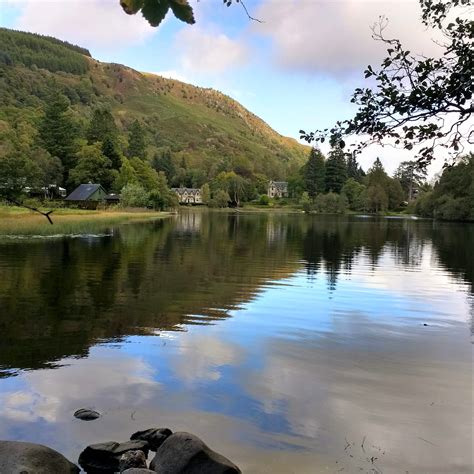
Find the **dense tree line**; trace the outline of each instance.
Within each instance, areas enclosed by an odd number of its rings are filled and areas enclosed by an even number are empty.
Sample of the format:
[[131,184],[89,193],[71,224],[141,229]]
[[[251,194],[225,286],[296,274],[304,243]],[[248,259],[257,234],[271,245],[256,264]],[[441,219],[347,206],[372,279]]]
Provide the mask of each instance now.
[[333,148],[326,159],[319,149],[313,148],[307,162],[296,175],[290,178],[290,191],[294,198],[298,198],[303,209],[308,212],[320,212],[341,213],[347,210],[377,213],[389,211],[408,211],[421,216],[447,220],[474,220],[474,154],[466,155],[458,159],[456,163],[446,167],[434,186],[428,185],[426,170],[418,165],[416,161],[406,161],[401,163],[391,178],[387,173],[378,157],[366,174],[359,165],[354,154],[344,154],[340,148]]
[[432,189],[427,189],[421,193],[414,203],[413,207],[415,212],[421,216],[430,217],[447,220],[459,220],[474,221],[474,153],[459,158],[455,164],[445,168],[441,176]]
[[35,66],[53,72],[61,71],[74,74],[83,74],[87,72],[89,67],[87,59],[83,56],[91,56],[88,50],[54,38],[0,28],[0,64],[7,65],[22,64],[28,67]]
[[381,161],[377,158],[367,174],[360,167],[354,154],[348,154],[338,147],[333,147],[326,159],[320,150],[312,148],[308,161],[299,172],[299,176],[292,176],[290,190],[294,197],[300,196],[300,201],[305,211],[327,212],[342,213],[348,208],[354,211],[361,211],[378,213],[388,211],[400,210],[402,203],[407,200],[407,195],[398,179],[389,177],[383,167]]

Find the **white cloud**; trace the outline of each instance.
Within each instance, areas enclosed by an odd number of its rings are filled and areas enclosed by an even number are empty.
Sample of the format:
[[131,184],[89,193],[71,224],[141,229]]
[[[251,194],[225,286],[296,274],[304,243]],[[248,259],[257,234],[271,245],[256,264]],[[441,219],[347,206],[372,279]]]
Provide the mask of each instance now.
[[221,73],[245,64],[249,56],[247,46],[242,41],[232,39],[222,33],[208,33],[198,27],[184,28],[177,34],[176,43],[176,49],[181,55],[180,60],[183,70],[201,73]]
[[69,0],[65,1],[43,0],[25,0],[17,2],[21,9],[21,13],[15,25],[17,29],[53,36],[89,48],[114,48],[142,42],[158,30],[149,26],[147,22],[139,15],[130,16],[125,14],[116,1],[104,0]]
[[187,75],[178,70],[164,70],[166,71],[152,72],[151,73],[151,74],[155,74],[163,77],[168,79],[172,79],[187,83],[192,83],[192,79],[188,78]]
[[238,346],[211,335],[206,336],[183,336],[180,340],[180,356],[176,361],[175,369],[181,380],[190,385],[203,380],[208,380],[215,381],[220,379],[222,367],[229,365],[236,365],[239,361],[241,357],[241,350]]
[[264,0],[256,15],[266,23],[252,25],[254,30],[272,39],[274,47],[275,60],[281,67],[296,70],[341,76],[355,71],[359,72],[370,63],[377,63],[384,55],[386,48],[379,42],[374,41],[371,37],[370,26],[376,22],[380,15],[385,15],[390,21],[386,32],[387,36],[399,38],[414,51],[421,53],[431,53],[438,48],[432,41],[432,31],[426,31],[420,20],[420,10],[418,0],[289,0],[284,2],[276,0]]
[[[65,359],[69,365],[65,370],[45,370],[28,372],[23,376],[27,387],[22,391],[4,392],[0,394],[0,417],[20,422],[44,420],[51,423],[63,419],[69,419],[76,409],[83,407],[98,408],[101,412],[104,405],[109,404],[129,406],[132,402],[137,404],[148,399],[159,388],[159,384],[153,380],[155,371],[147,364],[140,359],[130,357],[126,355],[113,353],[113,356],[83,359],[76,361],[72,359]],[[102,399],[101,406],[95,406],[97,399]]]

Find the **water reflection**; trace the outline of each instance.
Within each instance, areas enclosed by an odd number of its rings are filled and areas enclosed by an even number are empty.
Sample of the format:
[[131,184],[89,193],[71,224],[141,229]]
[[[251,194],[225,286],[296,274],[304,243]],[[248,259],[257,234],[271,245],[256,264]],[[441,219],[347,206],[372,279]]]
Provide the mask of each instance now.
[[[121,226],[110,238],[0,243],[0,374],[0,438],[24,439],[48,444],[75,458],[85,444],[112,438],[125,440],[134,430],[158,424],[194,431],[251,473],[359,472],[471,472],[471,369],[468,321],[473,288],[473,226],[443,225],[426,221],[263,215],[189,213],[167,221]],[[81,423],[70,415],[81,406],[95,407],[105,415],[94,423]]]

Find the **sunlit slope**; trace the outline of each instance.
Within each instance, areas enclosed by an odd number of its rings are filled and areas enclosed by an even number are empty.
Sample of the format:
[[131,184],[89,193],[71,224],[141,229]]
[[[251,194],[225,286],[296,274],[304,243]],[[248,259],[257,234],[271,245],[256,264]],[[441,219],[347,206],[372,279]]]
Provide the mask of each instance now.
[[18,114],[30,116],[34,120],[40,116],[45,102],[52,89],[60,90],[69,97],[74,111],[80,121],[85,125],[94,106],[105,105],[111,108],[119,126],[125,129],[136,118],[140,119],[147,128],[150,153],[163,147],[170,147],[177,158],[184,157],[192,166],[201,165],[207,171],[228,161],[252,167],[254,172],[264,173],[271,177],[284,177],[292,166],[301,165],[307,154],[307,148],[293,139],[282,136],[236,101],[218,91],[197,87],[149,73],[141,73],[123,65],[102,63],[91,58],[86,50],[52,39],[26,33],[0,29],[0,120],[7,120]]

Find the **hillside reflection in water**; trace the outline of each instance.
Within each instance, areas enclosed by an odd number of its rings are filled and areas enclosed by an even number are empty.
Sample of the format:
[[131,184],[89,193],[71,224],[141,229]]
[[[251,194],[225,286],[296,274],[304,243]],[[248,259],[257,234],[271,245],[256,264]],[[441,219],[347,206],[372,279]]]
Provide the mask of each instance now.
[[[168,220],[117,227],[112,237],[0,242],[0,439],[23,439],[50,445],[75,460],[85,445],[107,439],[124,440],[137,430],[159,425],[194,432],[250,473],[372,472],[471,472],[471,347],[470,343],[474,281],[474,226],[408,220],[231,213],[187,213]],[[98,408],[104,417],[89,424],[74,420],[72,413],[82,406]]]

